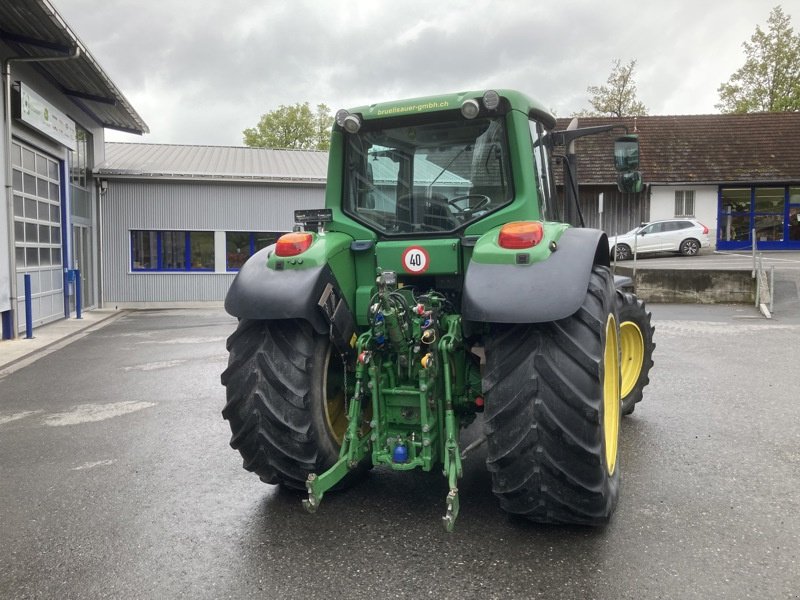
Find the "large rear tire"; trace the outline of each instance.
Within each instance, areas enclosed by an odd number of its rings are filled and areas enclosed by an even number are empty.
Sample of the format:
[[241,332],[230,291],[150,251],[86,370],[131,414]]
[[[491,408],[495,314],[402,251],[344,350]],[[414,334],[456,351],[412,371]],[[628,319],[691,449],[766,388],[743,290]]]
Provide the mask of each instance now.
[[[344,369],[328,338],[317,334],[307,322],[299,320],[281,320],[273,321],[241,320],[237,329],[228,339],[229,365],[220,378],[226,389],[227,403],[221,414],[229,421],[232,433],[230,445],[242,454],[244,468],[257,474],[263,482],[304,490],[308,474],[326,471],[338,458],[342,436],[346,427]],[[344,481],[345,485],[355,476],[354,471]]]
[[656,345],[653,340],[654,328],[651,322],[651,313],[647,311],[644,302],[631,293],[617,291],[617,306],[620,324],[621,378],[622,415],[628,415],[634,412],[635,405],[642,400],[644,388],[649,384],[649,372],[653,364],[653,353]]
[[593,270],[585,300],[579,310],[570,317],[548,324],[496,325],[485,343],[486,367],[484,382],[487,465],[492,475],[493,490],[505,511],[539,522],[600,525],[609,521],[617,503],[620,473],[617,457],[620,419],[618,326],[613,279],[608,267],[596,266]]

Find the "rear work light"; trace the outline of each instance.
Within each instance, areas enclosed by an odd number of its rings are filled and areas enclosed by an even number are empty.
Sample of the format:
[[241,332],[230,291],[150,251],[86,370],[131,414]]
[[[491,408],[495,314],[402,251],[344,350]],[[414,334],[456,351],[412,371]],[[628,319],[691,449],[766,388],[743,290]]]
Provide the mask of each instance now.
[[307,232],[293,232],[282,235],[277,241],[275,250],[276,256],[289,257],[299,255],[311,246],[313,239],[312,233]]
[[543,239],[543,227],[541,222],[535,221],[520,221],[508,223],[501,228],[498,240],[500,247],[508,249],[524,249],[534,247]]

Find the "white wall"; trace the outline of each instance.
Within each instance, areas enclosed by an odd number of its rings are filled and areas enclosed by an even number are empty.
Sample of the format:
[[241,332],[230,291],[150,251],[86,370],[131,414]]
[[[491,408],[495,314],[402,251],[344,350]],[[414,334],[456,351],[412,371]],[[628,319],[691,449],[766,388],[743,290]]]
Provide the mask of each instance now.
[[[95,158],[102,160],[104,151],[104,129],[98,125],[83,111],[36,71],[30,63],[11,63],[12,82],[22,81],[51,104],[88,130],[93,135],[95,154]],[[7,229],[8,213],[7,199],[3,191],[0,203],[0,312],[9,309],[11,262],[15,256],[9,257],[9,233]],[[67,161],[68,150],[57,142],[22,124],[12,117],[12,129],[14,137],[20,141],[31,145],[60,161]],[[4,152],[4,137],[0,137],[0,185],[5,189],[6,159]],[[97,226],[92,231],[93,245],[92,254],[96,255]],[[10,52],[8,48],[0,43],[0,58],[7,56]],[[67,193],[67,203],[69,203],[69,174],[62,183]],[[6,134],[0,117],[0,136],[5,136]],[[70,251],[63,254],[63,260],[72,255]],[[0,111],[3,103],[0,99]],[[22,292],[18,289],[18,297]]]
[[695,212],[694,217],[709,228],[709,236],[712,242],[712,247],[716,248],[717,230],[717,217],[718,187],[709,185],[681,185],[677,186],[655,185],[651,188],[650,220],[675,218],[675,191],[682,190],[694,190],[695,196]]

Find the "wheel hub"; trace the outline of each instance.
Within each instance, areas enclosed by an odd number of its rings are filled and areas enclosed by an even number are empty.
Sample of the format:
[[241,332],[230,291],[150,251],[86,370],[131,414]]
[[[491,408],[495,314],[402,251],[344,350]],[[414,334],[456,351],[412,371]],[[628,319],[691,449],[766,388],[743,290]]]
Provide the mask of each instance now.
[[616,321],[613,315],[609,315],[606,326],[606,330],[604,354],[603,401],[603,420],[606,468],[609,474],[614,474],[617,459],[620,415],[620,377],[619,350]]
[[641,331],[637,324],[630,321],[626,321],[620,324],[621,369],[622,380],[621,389],[621,395],[623,398],[630,394],[638,381],[641,371],[644,358],[644,339]]

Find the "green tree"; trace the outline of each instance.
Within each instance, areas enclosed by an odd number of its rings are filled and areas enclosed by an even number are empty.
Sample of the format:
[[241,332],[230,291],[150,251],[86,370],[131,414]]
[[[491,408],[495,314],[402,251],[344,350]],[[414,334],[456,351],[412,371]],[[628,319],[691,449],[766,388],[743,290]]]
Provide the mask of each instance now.
[[776,112],[800,110],[800,34],[795,34],[791,25],[791,17],[785,14],[780,6],[776,6],[772,10],[768,19],[768,31],[764,32],[758,25],[749,42],[742,42],[746,58],[744,65],[733,74],[728,82],[719,86],[720,103],[715,106],[724,113],[742,113],[766,111]]
[[595,86],[588,86],[587,91],[590,95],[589,103],[593,106],[591,110],[585,109],[572,116],[603,116],[622,117],[648,115],[648,110],[644,104],[636,98],[636,85],[634,79],[634,72],[637,60],[631,60],[624,66],[620,59],[614,59],[613,64],[613,69],[607,80],[607,85]]
[[257,125],[252,128],[248,128],[243,131],[243,140],[246,146],[286,149],[307,149],[327,150],[329,146],[329,139],[333,118],[328,107],[324,104],[317,104],[316,112],[312,112],[308,102],[288,106],[282,105],[277,109],[262,115]]

